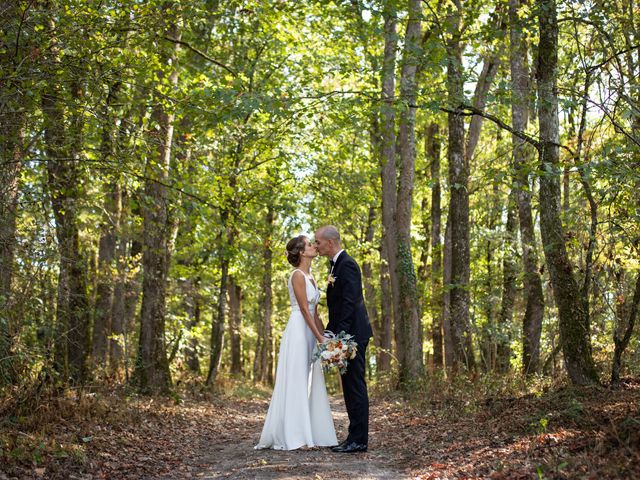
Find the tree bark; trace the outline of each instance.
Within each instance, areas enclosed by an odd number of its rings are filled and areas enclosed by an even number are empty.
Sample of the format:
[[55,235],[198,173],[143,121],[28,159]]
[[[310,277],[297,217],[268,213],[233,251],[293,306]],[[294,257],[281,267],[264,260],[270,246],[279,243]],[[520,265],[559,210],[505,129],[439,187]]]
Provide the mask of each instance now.
[[[370,321],[374,331],[374,341],[379,348],[381,337],[380,333],[381,327],[380,318],[377,305],[377,297],[373,280],[372,251],[367,251],[366,259],[362,264],[362,275],[364,286],[365,299]],[[369,207],[367,226],[364,241],[367,246],[373,245],[375,229],[376,209],[372,206]]]
[[516,192],[513,187],[509,194],[507,209],[507,218],[505,236],[503,251],[503,280],[501,304],[499,318],[499,323],[497,327],[496,356],[495,369],[501,373],[506,373],[510,370],[511,350],[511,327],[513,320],[513,313],[516,295],[516,283],[517,271],[515,259],[516,255],[517,220],[516,205]]
[[[495,317],[495,299],[493,281],[494,254],[495,246],[491,234],[486,239],[485,261],[486,265],[485,286],[485,298],[483,302],[486,320],[481,328],[479,338],[481,360],[481,365],[486,373],[495,369],[497,353],[497,327]],[[487,227],[490,232],[494,232],[498,223],[500,215],[502,211],[498,181],[494,179],[492,188],[492,192],[489,210],[487,213]],[[500,131],[498,131],[498,137],[495,142],[499,145],[500,139]]]
[[[530,165],[528,145],[516,136],[512,136],[514,175],[514,188],[516,193],[522,250],[524,273],[524,287],[526,306],[523,322],[522,340],[523,344],[523,370],[525,374],[533,374],[539,370],[540,352],[540,341],[544,311],[544,300],[541,277],[539,271],[539,263],[531,205],[531,183],[528,172],[532,170]],[[510,62],[512,89],[512,127],[519,131],[525,131],[528,123],[529,76],[527,63],[528,49],[523,33],[523,22],[520,18],[520,12],[524,3],[520,0],[510,0],[509,7],[510,29]]]
[[235,375],[242,375],[241,337],[241,323],[242,291],[241,286],[237,284],[235,278],[231,276],[229,279],[228,291],[229,305],[229,339],[231,354],[230,374]]
[[[390,296],[385,298],[391,299],[391,307],[386,312],[383,297],[382,330],[386,331],[388,321],[391,330],[399,319],[398,293],[399,289],[396,264],[397,241],[396,220],[396,194],[397,190],[396,167],[395,101],[395,74],[397,43],[397,15],[394,0],[389,0],[384,3],[384,37],[385,41],[382,71],[381,138],[382,146],[381,166],[383,245],[381,249],[383,266],[381,273],[383,281],[388,277]],[[391,338],[388,345],[391,346]]]
[[[451,187],[451,194],[449,210],[451,235],[451,279],[450,288],[451,330],[454,351],[453,364],[454,369],[462,362],[469,371],[475,369],[475,360],[473,352],[469,315],[470,300],[469,295],[470,262],[469,223],[469,196],[468,189],[469,167],[466,161],[464,117],[457,113],[448,113],[448,139],[449,183]],[[462,62],[462,50],[460,26],[461,7],[458,2],[450,14],[448,20],[451,30],[447,44],[447,85],[449,101],[453,106],[464,102]]]
[[[99,242],[98,259],[98,277],[94,318],[93,339],[93,356],[94,368],[106,365],[108,349],[108,336],[110,335],[113,309],[113,292],[115,281],[115,267],[117,240],[119,234],[122,205],[121,194],[121,189],[118,178],[112,178],[105,186],[105,199],[102,224],[102,230]],[[114,161],[115,147],[115,141],[114,137],[117,128],[116,119],[112,111],[112,106],[117,97],[120,84],[111,85],[103,113],[104,124],[102,129],[101,150],[101,160],[105,165]]]
[[[630,341],[638,314],[638,310],[640,303],[640,273],[636,278],[635,287],[633,297],[627,296],[618,311],[616,317],[616,327],[613,332],[614,346],[614,352],[612,365],[611,382],[613,385],[620,383],[620,372],[622,365],[622,357]],[[624,319],[625,314],[627,318]]]
[[0,69],[3,73],[2,94],[5,99],[0,106],[0,385],[13,383],[16,378],[12,358],[13,338],[18,332],[19,327],[13,313],[12,287],[16,244],[16,225],[18,202],[19,181],[24,153],[25,124],[27,109],[25,105],[20,70],[25,63],[24,53],[25,49],[25,41],[20,36],[21,16],[16,2],[4,2],[2,6],[3,20],[2,31],[4,43],[12,45],[12,48],[3,48],[0,54]]
[[272,282],[273,270],[273,254],[272,239],[275,217],[275,212],[273,204],[269,203],[267,206],[267,210],[265,218],[265,228],[267,233],[265,236],[265,242],[262,254],[263,267],[262,286],[262,293],[260,301],[261,324],[259,328],[258,337],[258,345],[254,367],[254,378],[263,383],[273,384],[273,347],[272,324],[273,300]]
[[[224,343],[224,330],[228,283],[229,279],[229,260],[223,245],[222,249],[220,267],[220,284],[218,292],[218,297],[217,306],[212,324],[210,344],[210,363],[206,383],[207,386],[212,386],[216,379],[220,364]],[[223,215],[223,220],[222,225],[226,225],[225,215]],[[220,235],[224,235],[223,231]],[[218,241],[222,242],[222,238]],[[226,216],[228,217],[228,211]]]
[[420,0],[409,0],[409,15],[405,39],[400,89],[401,99],[405,106],[400,116],[399,138],[400,150],[400,162],[396,208],[397,248],[396,270],[398,278],[399,317],[395,320],[400,322],[398,352],[400,385],[406,387],[420,376],[423,370],[422,353],[422,343],[418,341],[420,337],[421,322],[418,310],[417,284],[411,249],[411,226],[416,153],[415,123],[417,88],[415,76],[417,66],[420,61],[421,5]]
[[12,358],[12,352],[13,338],[18,329],[12,317],[12,287],[16,239],[16,224],[18,201],[19,178],[22,162],[24,134],[24,116],[22,112],[16,113],[11,121],[0,111],[0,283],[0,327],[0,385],[4,383],[12,383],[15,379]]
[[390,372],[393,346],[393,304],[389,301],[393,296],[390,269],[388,263],[384,260],[390,256],[387,251],[387,243],[383,241],[381,246],[380,279],[381,298],[380,319],[380,327],[376,337],[378,338],[379,352],[376,359],[379,372]]
[[560,334],[566,369],[572,382],[577,385],[599,383],[592,357],[588,316],[584,310],[580,297],[580,293],[566,249],[564,230],[560,215],[559,127],[557,85],[558,35],[556,0],[541,0],[538,11],[540,38],[538,52],[538,114],[540,130],[540,221],[544,251],[559,315]]
[[440,171],[441,142],[439,125],[433,122],[429,127],[427,135],[431,177],[432,186],[431,199],[431,256],[432,260],[431,275],[431,303],[430,307],[432,319],[432,337],[434,353],[433,362],[436,367],[444,367],[443,314],[442,316],[443,301],[442,276],[443,272],[442,265],[441,220],[441,194]]
[[[82,89],[77,81],[65,82],[55,74],[51,73],[42,96],[42,108],[49,191],[56,224],[56,234],[60,259],[56,315],[55,350],[55,368],[67,379],[76,384],[84,381],[87,372],[86,363],[88,344],[89,309],[85,277],[86,265],[80,251],[78,220],[79,213],[77,201],[80,195],[79,155],[83,122],[79,99]],[[50,50],[50,61],[53,66],[59,65],[59,46]],[[66,112],[62,102],[65,94],[65,83],[70,92],[70,110]],[[53,32],[55,28],[54,20],[50,17],[49,26]]]
[[[158,148],[155,156],[150,156],[145,169],[145,183],[143,207],[143,277],[140,333],[135,375],[139,390],[144,393],[167,392],[171,384],[171,380],[167,358],[165,339],[165,307],[166,285],[169,263],[170,228],[168,210],[169,195],[166,185],[169,178],[175,114],[164,107],[158,91],[154,98],[156,103],[152,112],[152,124],[157,126],[158,130],[151,134]],[[178,71],[176,67],[178,44],[174,42],[169,48],[161,53],[161,65],[171,64],[171,71],[165,81],[165,73],[160,70],[156,73],[159,81],[175,87],[178,80]],[[162,8],[166,23],[164,27],[166,34],[179,40],[181,34],[175,12],[171,11],[178,7],[172,2],[165,2]]]
[[451,303],[449,286],[451,285],[451,265],[452,249],[451,226],[451,211],[449,210],[447,217],[445,228],[445,236],[443,252],[443,285],[448,288],[443,288],[442,303],[443,332],[444,340],[445,365],[448,369],[452,369],[455,364],[454,343],[452,331],[451,310]]
[[[120,235],[116,252],[116,275],[113,293],[109,346],[109,367],[111,375],[116,375],[122,364],[124,347],[125,318],[126,312],[125,305],[127,274],[127,263],[126,259],[127,251],[127,237]],[[124,203],[124,195],[121,190],[121,202]],[[120,217],[124,216],[123,210]]]

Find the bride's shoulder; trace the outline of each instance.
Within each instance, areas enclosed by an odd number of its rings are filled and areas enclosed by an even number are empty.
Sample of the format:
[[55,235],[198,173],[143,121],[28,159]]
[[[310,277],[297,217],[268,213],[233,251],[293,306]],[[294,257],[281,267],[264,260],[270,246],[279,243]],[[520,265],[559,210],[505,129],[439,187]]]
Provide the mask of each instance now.
[[289,276],[290,279],[293,279],[299,277],[304,278],[305,275],[304,274],[300,269],[296,269],[292,270]]

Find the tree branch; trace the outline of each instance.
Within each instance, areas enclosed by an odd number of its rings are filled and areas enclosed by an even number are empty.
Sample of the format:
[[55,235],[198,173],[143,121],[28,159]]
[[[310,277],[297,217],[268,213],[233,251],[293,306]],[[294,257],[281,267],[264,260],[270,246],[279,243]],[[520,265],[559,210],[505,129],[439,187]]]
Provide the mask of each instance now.
[[519,138],[535,147],[539,151],[542,145],[540,141],[522,131],[518,131],[495,116],[477,108],[469,105],[462,105],[455,109],[451,109],[444,107],[440,107],[439,110],[447,113],[451,113],[468,116],[478,115],[493,122],[501,128],[508,131]]
[[163,39],[177,44],[183,46],[187,48],[201,57],[206,60],[224,69],[233,75],[237,77],[237,73],[232,69],[224,64],[211,57],[205,53],[193,46],[188,42],[170,37],[166,36],[162,36]]

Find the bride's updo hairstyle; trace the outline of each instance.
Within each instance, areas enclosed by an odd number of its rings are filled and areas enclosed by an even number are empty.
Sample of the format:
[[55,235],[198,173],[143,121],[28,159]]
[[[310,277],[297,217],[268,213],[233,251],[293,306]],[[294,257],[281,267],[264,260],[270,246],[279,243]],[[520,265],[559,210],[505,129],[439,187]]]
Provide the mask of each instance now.
[[286,254],[288,262],[293,266],[296,267],[300,266],[301,255],[304,251],[306,247],[306,238],[303,234],[293,238],[287,243],[286,248]]

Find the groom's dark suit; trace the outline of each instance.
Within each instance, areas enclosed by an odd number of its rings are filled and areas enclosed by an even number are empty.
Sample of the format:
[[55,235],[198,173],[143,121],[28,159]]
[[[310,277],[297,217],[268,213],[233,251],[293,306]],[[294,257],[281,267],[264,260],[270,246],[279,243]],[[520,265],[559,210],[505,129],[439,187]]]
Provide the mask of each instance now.
[[355,260],[342,251],[332,267],[332,274],[336,281],[327,285],[327,303],[329,314],[329,322],[326,329],[336,334],[343,331],[353,336],[358,345],[357,356],[349,362],[346,373],[342,377],[343,390],[346,407],[350,422],[347,442],[354,442],[358,444],[367,445],[368,441],[368,415],[369,405],[365,375],[365,351],[369,340],[373,335],[365,305],[362,290],[361,272]]

